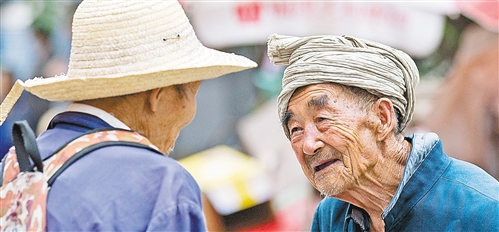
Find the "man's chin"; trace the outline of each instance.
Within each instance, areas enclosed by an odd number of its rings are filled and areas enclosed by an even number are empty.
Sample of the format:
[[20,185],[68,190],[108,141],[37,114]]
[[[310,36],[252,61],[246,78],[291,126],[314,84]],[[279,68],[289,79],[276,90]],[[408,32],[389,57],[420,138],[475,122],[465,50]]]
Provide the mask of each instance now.
[[178,137],[180,132],[179,132],[175,138],[175,139],[171,145],[166,149],[165,150],[166,155],[169,156],[169,154],[171,154],[174,150],[174,146],[175,148],[176,141]]
[[169,156],[171,152],[175,151],[174,150],[174,147],[171,147],[169,148],[164,151],[167,157],[168,156]]
[[170,146],[166,146],[158,147],[166,156],[169,156],[174,150],[174,144]]
[[333,183],[326,181],[324,181],[328,183],[324,183],[323,181],[319,182],[317,182],[315,187],[323,196],[334,197],[342,193],[345,189],[343,184],[337,183]]

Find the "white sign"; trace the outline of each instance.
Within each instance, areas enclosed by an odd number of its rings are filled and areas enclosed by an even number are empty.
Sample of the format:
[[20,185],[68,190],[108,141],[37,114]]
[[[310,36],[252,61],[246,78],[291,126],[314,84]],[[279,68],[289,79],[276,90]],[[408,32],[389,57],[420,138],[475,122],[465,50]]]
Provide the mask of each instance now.
[[[202,1],[183,1],[182,3],[201,42],[207,46],[215,48],[266,43],[268,36],[273,33],[286,35],[303,36],[326,34],[348,35],[380,42],[402,50],[414,57],[424,57],[436,49],[441,42],[445,18],[440,7],[436,2],[423,4],[416,2],[392,2],[304,1],[232,1],[224,2]],[[434,9],[428,6],[433,3]]]

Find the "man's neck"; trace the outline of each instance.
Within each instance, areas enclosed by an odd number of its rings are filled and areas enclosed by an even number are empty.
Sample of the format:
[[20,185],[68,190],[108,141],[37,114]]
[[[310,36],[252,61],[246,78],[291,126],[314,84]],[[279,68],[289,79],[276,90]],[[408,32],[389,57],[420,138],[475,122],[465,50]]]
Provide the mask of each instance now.
[[382,155],[383,159],[378,162],[371,170],[367,171],[363,177],[359,178],[359,181],[355,187],[334,197],[353,204],[365,210],[369,215],[371,219],[371,231],[378,231],[378,229],[384,229],[384,223],[381,217],[382,212],[389,204],[396,192],[402,178],[406,162],[411,148],[411,144],[403,139],[400,135],[398,139],[381,145],[380,151]]

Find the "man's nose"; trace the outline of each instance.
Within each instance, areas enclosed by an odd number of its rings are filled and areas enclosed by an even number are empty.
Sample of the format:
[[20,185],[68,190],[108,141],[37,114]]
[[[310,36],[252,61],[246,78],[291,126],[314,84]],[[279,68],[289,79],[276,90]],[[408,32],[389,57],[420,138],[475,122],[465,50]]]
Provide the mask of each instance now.
[[311,125],[306,127],[304,131],[304,135],[303,152],[308,155],[313,155],[319,151],[323,146],[324,148],[324,143],[320,138],[319,140],[320,134],[320,133],[315,126],[316,125]]

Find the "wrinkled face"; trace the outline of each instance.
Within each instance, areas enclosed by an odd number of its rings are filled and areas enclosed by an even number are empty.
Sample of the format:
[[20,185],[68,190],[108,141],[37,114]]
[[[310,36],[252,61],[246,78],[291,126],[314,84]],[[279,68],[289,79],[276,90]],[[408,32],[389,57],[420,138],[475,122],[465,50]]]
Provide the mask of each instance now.
[[182,90],[178,90],[179,94],[179,106],[181,106],[180,110],[183,115],[182,119],[183,118],[185,119],[182,123],[182,127],[183,127],[190,123],[194,117],[196,112],[196,95],[201,83],[201,81],[194,81],[196,82],[192,82],[184,84]]
[[151,137],[151,139],[156,140],[161,150],[168,154],[172,151],[175,145],[175,142],[179,135],[181,129],[190,123],[194,117],[196,112],[196,94],[202,81],[197,81],[183,84],[181,89],[177,89],[173,86],[166,87],[170,93],[167,98],[163,98],[157,113],[158,117],[150,122],[150,127],[154,129],[155,133]]
[[318,84],[307,86],[297,90],[290,99],[286,119],[291,138],[291,144],[304,173],[315,188],[325,195],[330,196],[335,196],[354,187],[362,176],[367,171],[376,163],[377,159],[374,154],[376,147],[376,140],[373,133],[374,118],[369,109],[364,111],[352,98],[355,97],[336,84]]

